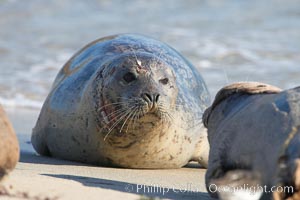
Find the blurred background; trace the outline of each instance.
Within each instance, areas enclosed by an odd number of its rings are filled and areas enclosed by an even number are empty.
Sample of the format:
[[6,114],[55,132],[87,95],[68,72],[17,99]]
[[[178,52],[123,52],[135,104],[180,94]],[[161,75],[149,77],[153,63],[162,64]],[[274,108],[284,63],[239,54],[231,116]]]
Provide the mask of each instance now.
[[150,36],[167,43],[176,49],[195,65],[204,78],[212,95],[216,93],[222,86],[235,81],[260,81],[275,85],[285,89],[300,85],[300,0],[163,0],[83,0],[0,0],[0,102],[6,107],[24,107],[32,109],[40,109],[46,96],[57,73],[64,63],[78,50],[86,44],[100,37],[120,33],[138,33]]

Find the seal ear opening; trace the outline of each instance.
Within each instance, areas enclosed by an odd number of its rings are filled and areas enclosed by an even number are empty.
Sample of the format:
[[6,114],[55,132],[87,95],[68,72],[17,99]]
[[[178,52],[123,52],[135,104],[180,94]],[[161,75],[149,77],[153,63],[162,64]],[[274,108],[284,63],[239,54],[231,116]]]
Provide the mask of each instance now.
[[203,122],[205,127],[209,126],[208,125],[208,121],[211,113],[217,105],[221,103],[222,101],[226,99],[232,95],[240,93],[241,94],[247,94],[251,95],[258,94],[273,94],[280,93],[282,90],[278,87],[262,83],[256,82],[238,82],[234,83],[224,87],[218,92],[212,105],[207,109],[206,110],[203,115]]

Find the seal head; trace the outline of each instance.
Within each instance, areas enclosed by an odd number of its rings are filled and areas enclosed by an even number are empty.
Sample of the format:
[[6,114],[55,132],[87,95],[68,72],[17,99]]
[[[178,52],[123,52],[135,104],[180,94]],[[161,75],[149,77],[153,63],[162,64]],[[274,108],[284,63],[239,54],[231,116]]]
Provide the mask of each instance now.
[[[100,121],[110,130],[119,128],[119,133],[127,132],[124,128],[125,124],[129,128],[134,128],[133,124],[135,120],[139,119],[148,115],[157,118],[157,122],[164,120],[164,123],[170,123],[170,110],[174,109],[178,93],[178,89],[176,83],[176,78],[172,69],[165,63],[157,58],[153,58],[151,54],[144,53],[135,54],[134,53],[122,55],[112,61],[109,61],[103,72],[97,76],[95,83],[97,90],[95,90],[95,102],[98,102],[97,106],[98,116],[105,120]],[[105,139],[108,137],[110,132],[105,135]],[[98,80],[103,78],[103,82]]]
[[206,127],[207,127],[209,118],[211,113],[212,113],[216,106],[220,104],[223,100],[224,101],[234,95],[239,94],[241,95],[246,94],[250,95],[261,94],[274,94],[279,93],[283,90],[275,86],[270,85],[258,82],[237,82],[232,84],[231,84],[222,88],[217,94],[213,103],[209,108],[205,110],[203,117],[203,122]]

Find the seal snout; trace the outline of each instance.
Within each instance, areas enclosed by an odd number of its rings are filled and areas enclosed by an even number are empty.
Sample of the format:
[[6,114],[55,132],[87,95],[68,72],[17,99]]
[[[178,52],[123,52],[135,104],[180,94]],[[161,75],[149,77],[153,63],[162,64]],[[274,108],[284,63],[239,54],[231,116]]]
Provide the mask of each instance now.
[[142,95],[141,96],[144,101],[147,102],[149,109],[149,111],[154,111],[157,107],[158,102],[159,100],[160,94],[156,93],[152,94],[146,93],[142,93]]

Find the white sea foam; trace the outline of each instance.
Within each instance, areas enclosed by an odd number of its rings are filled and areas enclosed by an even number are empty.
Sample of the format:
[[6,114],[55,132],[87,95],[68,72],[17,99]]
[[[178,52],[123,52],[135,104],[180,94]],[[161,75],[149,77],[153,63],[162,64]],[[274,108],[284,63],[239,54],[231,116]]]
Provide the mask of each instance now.
[[198,63],[199,67],[204,68],[210,68],[212,66],[212,62],[208,60],[200,60]]
[[[0,81],[0,103],[5,106],[14,107],[22,107],[38,109],[42,107],[43,102],[49,92],[50,89],[55,77],[59,70],[67,60],[71,57],[71,53],[65,52],[58,52],[57,56],[51,59],[46,59],[41,62],[32,65],[25,70],[15,70],[8,80],[11,82]],[[1,89],[2,85],[2,91]]]
[[11,98],[4,98],[0,97],[0,104],[7,107],[24,107],[28,108],[39,109],[41,108],[43,104],[42,101],[31,100],[25,97],[21,94],[16,94],[15,97]]

